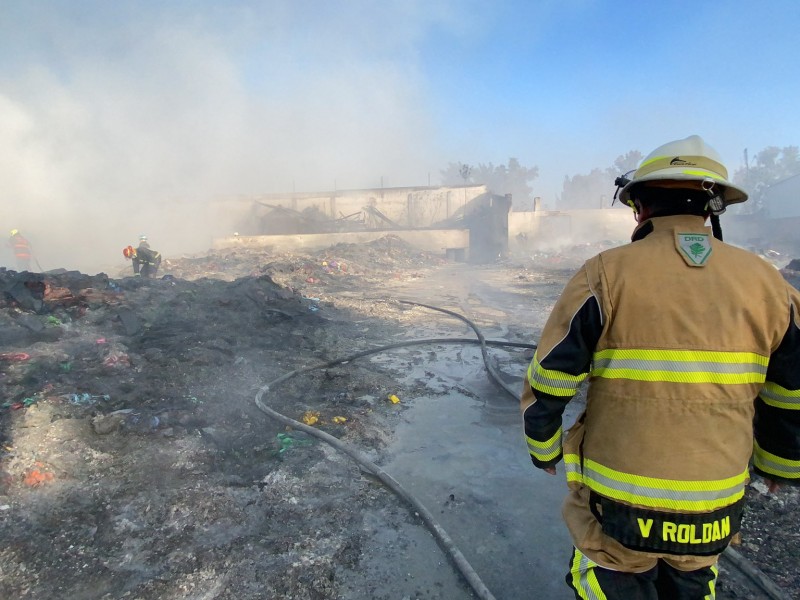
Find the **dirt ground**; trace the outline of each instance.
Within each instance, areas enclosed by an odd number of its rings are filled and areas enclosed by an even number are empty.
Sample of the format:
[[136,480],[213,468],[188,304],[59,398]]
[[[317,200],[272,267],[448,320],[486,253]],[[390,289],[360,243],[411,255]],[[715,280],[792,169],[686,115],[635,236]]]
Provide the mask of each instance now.
[[[418,251],[390,236],[371,244],[338,246],[317,254],[293,255],[243,249],[165,260],[158,279],[133,278],[125,271],[109,276],[64,272],[35,276],[0,270],[0,387],[0,598],[63,599],[347,599],[343,578],[363,561],[366,512],[384,519],[375,528],[415,518],[393,494],[346,456],[307,434],[269,418],[253,402],[260,387],[273,382],[263,401],[280,413],[341,439],[380,463],[396,424],[420,390],[398,384],[397,365],[356,360],[344,364],[322,365],[400,339],[411,329],[437,331],[437,317],[395,300],[409,284],[425,289],[448,264],[442,258]],[[739,551],[792,597],[800,597],[800,536],[796,529],[797,489],[786,489],[772,496],[755,480],[748,490],[749,505]],[[536,342],[526,336],[541,327],[563,284],[581,261],[602,247],[582,247],[565,254],[541,255],[491,266],[497,276],[536,293],[537,323],[506,327],[509,342]],[[365,589],[362,598],[440,598],[439,592],[403,580],[390,586],[394,596]],[[718,598],[760,598],[742,587],[724,565]],[[462,597],[473,597],[465,584]]]

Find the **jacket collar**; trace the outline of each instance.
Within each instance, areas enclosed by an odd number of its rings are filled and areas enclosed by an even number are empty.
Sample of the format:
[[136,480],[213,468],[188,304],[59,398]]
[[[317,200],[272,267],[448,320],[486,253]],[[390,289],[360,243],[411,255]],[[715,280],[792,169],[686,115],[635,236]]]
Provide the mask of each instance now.
[[658,233],[671,233],[678,229],[688,232],[700,232],[710,229],[705,224],[705,218],[700,216],[692,215],[675,215],[673,216],[654,217],[639,224],[632,233],[631,240],[633,242],[640,240],[644,238],[654,231]]

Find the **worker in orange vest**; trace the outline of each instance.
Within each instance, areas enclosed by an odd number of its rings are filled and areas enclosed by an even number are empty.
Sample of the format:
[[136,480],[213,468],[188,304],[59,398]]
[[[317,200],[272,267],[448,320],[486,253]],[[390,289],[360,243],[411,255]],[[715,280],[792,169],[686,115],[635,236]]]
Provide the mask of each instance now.
[[31,263],[32,255],[30,243],[17,229],[11,229],[10,234],[9,245],[13,251],[16,259],[17,266],[19,271],[31,271]]

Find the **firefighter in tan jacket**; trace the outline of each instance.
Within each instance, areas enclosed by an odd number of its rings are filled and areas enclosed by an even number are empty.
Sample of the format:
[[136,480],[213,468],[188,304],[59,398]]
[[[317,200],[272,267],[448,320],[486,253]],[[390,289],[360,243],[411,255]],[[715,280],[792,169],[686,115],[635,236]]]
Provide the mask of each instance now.
[[[800,483],[800,293],[783,280],[779,272],[756,255],[722,242],[718,216],[731,204],[747,200],[746,193],[731,183],[717,153],[697,135],[660,146],[644,160],[631,179],[619,178],[620,198],[632,207],[638,222],[631,244],[605,251],[587,261],[566,286],[545,327],[529,370],[521,401],[527,445],[534,465],[553,474],[563,457],[569,491],[561,510],[575,546],[567,581],[578,599],[713,599],[718,557],[739,530],[750,463],[775,491],[779,483]],[[588,378],[586,409],[562,439],[562,413],[584,380]]]

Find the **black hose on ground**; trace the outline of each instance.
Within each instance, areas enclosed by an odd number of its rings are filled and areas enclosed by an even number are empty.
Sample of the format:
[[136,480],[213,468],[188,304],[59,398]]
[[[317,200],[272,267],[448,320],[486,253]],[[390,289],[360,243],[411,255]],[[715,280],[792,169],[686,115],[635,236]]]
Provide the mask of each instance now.
[[437,338],[421,340],[410,340],[366,350],[344,358],[332,360],[320,365],[294,370],[261,387],[255,397],[255,403],[260,410],[277,421],[322,440],[349,456],[365,469],[376,477],[397,496],[407,503],[422,520],[432,533],[439,545],[476,594],[480,600],[496,600],[447,533],[438,523],[428,509],[415,497],[409,493],[392,477],[382,469],[359,452],[332,435],[288,417],[268,407],[263,401],[263,396],[278,384],[302,373],[346,363],[359,358],[388,350],[422,344],[465,343],[480,344],[484,347],[491,345],[534,349],[536,345],[486,340],[481,336],[481,341],[470,338]]
[[748,577],[759,589],[765,593],[770,600],[787,600],[786,594],[765,574],[748,560],[733,548],[729,545],[721,556],[725,559],[739,571]]
[[[514,390],[505,384],[490,362],[487,347],[488,344],[479,328],[470,320],[462,315],[450,310],[418,302],[403,300],[397,300],[398,303],[422,307],[441,312],[452,316],[464,322],[475,332],[481,347],[481,351],[485,367],[493,381],[511,396],[514,400],[519,400],[522,390]],[[526,345],[525,347],[536,349],[537,345]]]

